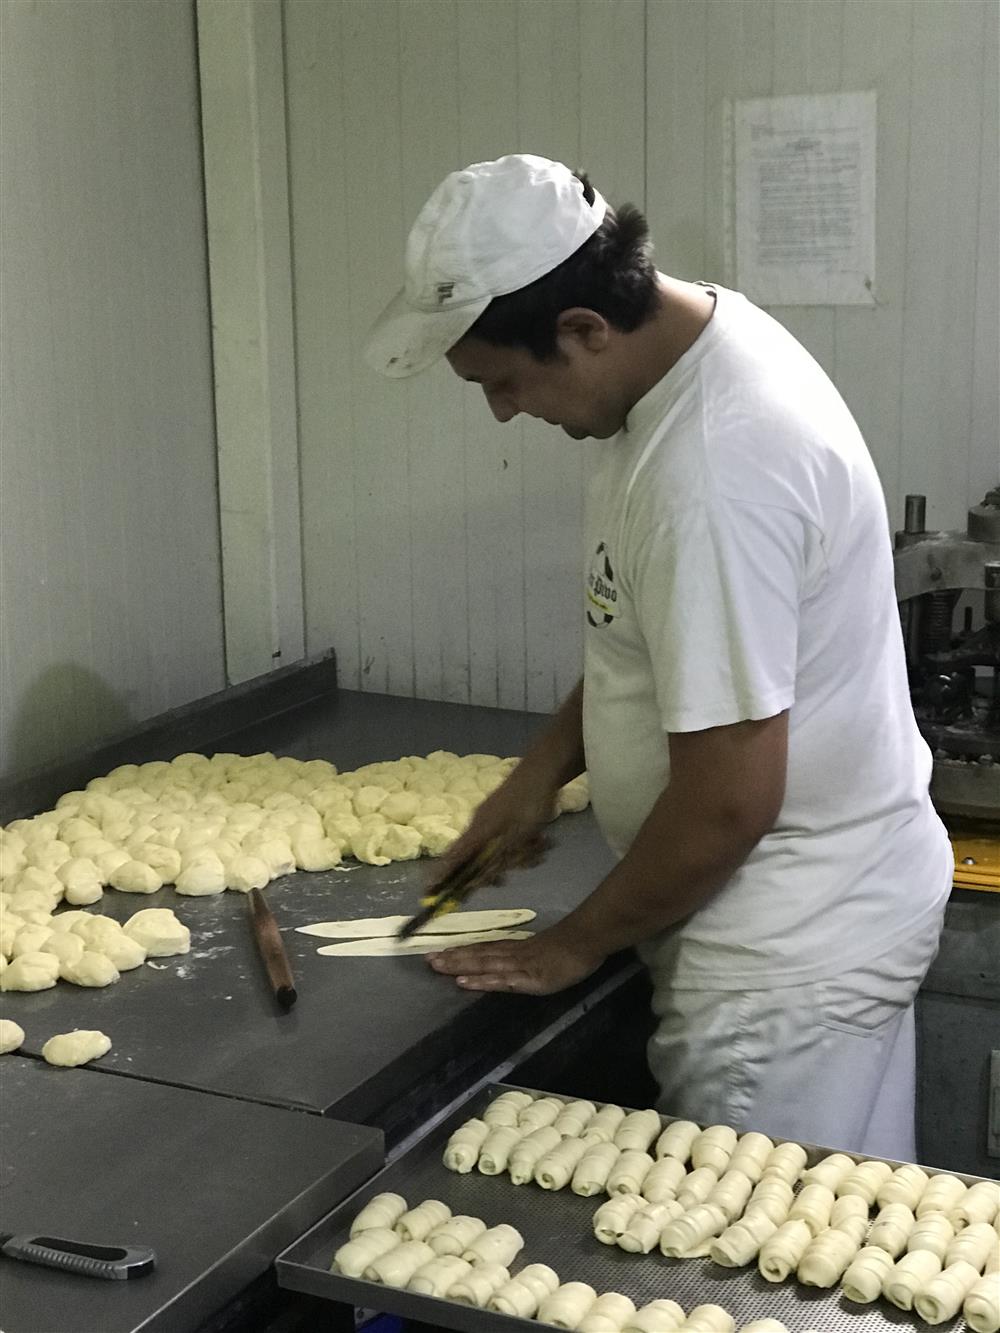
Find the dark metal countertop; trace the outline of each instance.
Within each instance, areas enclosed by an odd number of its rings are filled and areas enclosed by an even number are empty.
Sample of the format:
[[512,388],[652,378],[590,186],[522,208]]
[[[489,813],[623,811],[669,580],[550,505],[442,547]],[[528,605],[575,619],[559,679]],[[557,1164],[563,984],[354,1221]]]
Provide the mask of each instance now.
[[[184,898],[168,887],[149,897],[108,891],[95,909],[122,919],[145,907],[172,906],[193,931],[188,955],[151,961],[102,991],[61,984],[47,992],[2,995],[0,1013],[21,1023],[27,1034],[25,1050],[36,1054],[50,1035],[75,1027],[100,1028],[112,1038],[112,1051],[92,1067],[148,1080],[373,1124],[404,1121],[399,1133],[407,1132],[443,1099],[444,1089],[465,1087],[574,1007],[585,1006],[597,980],[545,999],[467,993],[432,972],[421,958],[324,958],[315,952],[323,941],[296,933],[293,926],[323,919],[380,915],[414,910],[427,862],[395,863],[383,868],[351,865],[323,874],[299,873],[273,883],[266,894],[284,935],[301,998],[288,1015],[275,1007],[251,938],[247,900],[233,891],[211,898]],[[441,748],[464,752],[517,753],[543,720],[499,711],[342,692],[226,738],[214,748],[329,758],[341,768]],[[540,926],[553,921],[583,898],[612,864],[590,812],[564,816],[550,827],[555,845],[542,866],[512,876],[505,887],[484,889],[475,896],[474,907],[527,906],[538,910]],[[606,963],[598,979],[633,974],[630,954]]]
[[2,1260],[2,1323],[6,1333],[116,1333],[193,1328],[270,1267],[276,1254],[379,1169],[384,1159],[381,1135],[375,1130],[79,1069],[61,1070],[18,1055],[0,1059],[0,1134],[5,1152],[0,1174],[0,1230],[48,1234],[98,1244],[153,1246],[158,1264],[153,1274],[124,1283],[80,1277],[31,1264]]

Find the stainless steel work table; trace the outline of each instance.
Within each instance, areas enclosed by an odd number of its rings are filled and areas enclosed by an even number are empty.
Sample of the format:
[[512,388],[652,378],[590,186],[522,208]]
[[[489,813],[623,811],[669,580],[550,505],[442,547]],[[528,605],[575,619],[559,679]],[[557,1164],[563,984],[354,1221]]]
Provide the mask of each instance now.
[[0,1132],[5,1153],[0,1173],[0,1231],[51,1235],[94,1244],[151,1246],[158,1255],[154,1273],[128,1281],[97,1280],[2,1258],[2,1325],[6,1333],[122,1333],[192,1330],[270,1267],[276,1254],[379,1169],[384,1159],[381,1134],[375,1130],[81,1069],[61,1070],[19,1055],[0,1060]]
[[[45,992],[2,995],[0,1013],[21,1023],[27,1034],[25,1050],[37,1054],[49,1035],[75,1027],[100,1028],[112,1038],[112,1051],[92,1067],[137,1078],[382,1126],[391,1140],[402,1137],[533,1039],[573,1021],[636,974],[630,956],[614,958],[596,977],[561,995],[541,999],[468,993],[433,973],[420,957],[367,959],[320,957],[315,950],[323,941],[296,933],[294,926],[333,917],[364,917],[413,910],[428,863],[396,863],[380,868],[353,864],[324,874],[296,874],[273,883],[266,894],[286,941],[301,998],[291,1013],[281,1013],[273,1002],[251,937],[246,899],[236,892],[203,899],[179,897],[171,887],[147,897],[109,891],[94,909],[122,919],[145,907],[172,906],[193,931],[191,953],[146,964],[103,991],[61,984]],[[221,740],[208,748],[330,758],[341,768],[441,748],[464,752],[518,753],[543,719],[490,710],[342,692]],[[485,889],[475,896],[474,906],[515,905],[536,908],[541,926],[555,920],[587,894],[612,862],[590,813],[564,816],[550,827],[554,846],[543,865],[511,876],[506,887]]]

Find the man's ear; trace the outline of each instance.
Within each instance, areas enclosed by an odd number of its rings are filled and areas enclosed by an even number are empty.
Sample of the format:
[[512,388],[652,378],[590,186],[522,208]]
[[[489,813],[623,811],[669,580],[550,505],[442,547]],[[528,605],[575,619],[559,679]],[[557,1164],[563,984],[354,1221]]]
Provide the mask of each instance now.
[[561,312],[557,319],[556,332],[558,341],[567,340],[590,352],[599,352],[605,349],[609,341],[610,327],[603,317],[591,309],[584,307],[573,307]]

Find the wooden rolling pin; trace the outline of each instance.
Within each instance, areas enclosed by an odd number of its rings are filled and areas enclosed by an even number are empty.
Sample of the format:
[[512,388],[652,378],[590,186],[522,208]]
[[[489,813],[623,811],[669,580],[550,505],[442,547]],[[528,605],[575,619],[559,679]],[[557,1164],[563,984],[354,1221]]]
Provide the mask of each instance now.
[[293,976],[282,938],[275,919],[260,889],[253,889],[250,893],[251,920],[258,950],[264,962],[276,1001],[283,1009],[289,1009],[295,1004],[297,997]]

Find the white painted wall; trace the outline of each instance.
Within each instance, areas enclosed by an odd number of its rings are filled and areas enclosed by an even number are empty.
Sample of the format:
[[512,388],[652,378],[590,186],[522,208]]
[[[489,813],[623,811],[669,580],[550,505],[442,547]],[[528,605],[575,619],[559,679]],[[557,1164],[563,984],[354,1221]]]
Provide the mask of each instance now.
[[[588,453],[535,423],[494,424],[478,394],[441,369],[406,384],[386,384],[364,368],[359,353],[368,323],[399,284],[403,238],[424,198],[448,169],[511,150],[535,150],[587,168],[610,199],[646,205],[666,271],[723,279],[722,112],[728,98],[874,87],[879,96],[877,308],[870,310],[775,310],[829,369],[865,429],[897,522],[906,490],[927,491],[930,523],[953,527],[997,475],[997,6],[990,0],[257,0],[254,8],[281,8],[284,51],[294,322],[267,320],[270,365],[296,365],[306,652],[336,648],[345,686],[536,710],[553,708],[580,670],[579,533]],[[195,11],[191,0],[5,0],[0,7],[3,275],[0,651],[2,775],[23,772],[224,685],[225,670]],[[255,129],[275,164],[270,122]],[[275,586],[295,563],[290,549]],[[278,104],[272,88],[256,109]]]
[[218,524],[194,13],[188,0],[109,3],[104,0],[4,0],[0,8],[0,169],[2,173],[2,454],[0,458],[0,733],[3,777],[29,771],[224,685]]
[[611,201],[646,204],[662,269],[680,276],[729,280],[723,266],[723,114],[728,98],[872,89],[878,91],[878,241],[875,309],[774,309],[841,387],[868,439],[897,525],[906,491],[926,491],[930,525],[958,527],[1000,471],[997,410],[997,5],[992,0],[347,0],[283,0],[301,453],[307,651],[336,646],[343,682],[350,687],[536,710],[552,709],[580,671],[580,519],[588,453],[536,423],[494,424],[475,388],[461,386],[445,366],[407,383],[385,383],[364,367],[359,353],[370,321],[399,285],[405,233],[427,195],[449,169],[509,151],[536,151],[586,168]]

